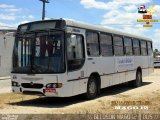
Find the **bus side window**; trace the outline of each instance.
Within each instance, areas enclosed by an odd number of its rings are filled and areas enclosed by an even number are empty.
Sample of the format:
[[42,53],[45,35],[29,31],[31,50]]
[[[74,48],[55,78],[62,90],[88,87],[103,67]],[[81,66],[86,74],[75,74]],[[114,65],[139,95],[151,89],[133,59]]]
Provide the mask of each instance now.
[[71,71],[76,70],[81,68],[84,63],[85,58],[84,49],[84,42],[83,37],[82,35],[68,34],[67,43],[67,55],[68,63],[67,61],[68,65],[68,70]]
[[150,57],[153,53],[152,46],[152,42],[147,42],[148,54]]
[[118,36],[114,36],[113,38],[114,44],[114,54],[117,56],[123,56],[124,54],[123,45],[123,41],[122,37]]
[[131,38],[124,37],[124,45],[125,53],[128,57],[129,56],[133,55],[132,42]]
[[139,40],[135,39],[133,39],[133,47],[134,55],[136,56],[140,56],[141,51],[140,53],[140,47]]
[[101,52],[102,56],[113,56],[113,48],[112,45],[113,47],[112,42],[112,36],[108,34],[102,34],[101,32],[100,37],[100,44]]
[[147,48],[146,44],[147,46],[146,41],[142,41],[140,42],[141,44],[141,54],[142,56],[146,56],[147,54]]
[[88,56],[90,56],[95,57],[100,55],[99,44],[98,37],[98,33],[94,32],[87,31],[86,35],[87,45],[87,52]]

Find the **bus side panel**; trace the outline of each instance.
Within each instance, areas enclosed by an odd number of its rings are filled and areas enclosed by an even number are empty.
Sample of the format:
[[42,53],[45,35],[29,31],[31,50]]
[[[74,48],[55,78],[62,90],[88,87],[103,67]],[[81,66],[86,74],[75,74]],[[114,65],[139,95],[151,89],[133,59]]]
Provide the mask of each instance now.
[[101,69],[105,69],[100,67],[102,67],[101,64],[101,60],[100,62],[101,58],[99,57],[90,57],[92,58],[87,58],[87,62],[86,60],[87,64],[87,76],[89,77],[92,73],[96,72],[100,74],[102,73],[100,73]]
[[65,74],[59,74],[58,77],[58,83],[62,83],[62,88],[59,89],[60,93],[59,91],[60,94],[58,95],[62,97],[72,96],[73,92],[72,94],[73,90],[73,82],[72,81],[68,82],[68,78],[67,80],[68,76],[66,72]]
[[[71,85],[69,86],[72,87],[72,96],[84,93],[86,93],[87,89],[87,83],[88,79],[80,79],[80,80],[68,82],[73,84]],[[67,92],[67,89],[66,90]],[[64,92],[65,92],[65,91],[64,90]]]
[[141,56],[135,56],[134,59],[134,70],[137,70],[138,67],[141,67]]
[[125,82],[126,80],[126,78],[125,73],[127,64],[126,63],[126,56],[116,56],[114,57],[115,61],[114,59],[115,63],[115,74],[113,76],[113,85],[119,84]]
[[115,59],[115,73],[118,72],[122,72],[126,71],[126,63],[125,62],[126,56],[116,56],[114,57]]
[[99,67],[100,66],[101,67],[100,72],[101,76],[102,74],[101,81],[101,88],[104,88],[112,85],[113,79],[113,74],[115,70],[113,69],[115,68],[114,57],[101,57],[99,61],[100,61]]
[[134,80],[136,77],[136,70],[138,66],[139,65],[134,64],[136,63],[136,59],[135,61],[136,57],[132,56],[127,56],[126,58],[131,60],[131,63],[127,64],[126,67],[126,82]]
[[149,67],[149,61],[148,56],[141,56],[140,60],[141,62],[141,67],[146,69],[147,68]]
[[[148,58],[148,56],[135,56],[135,60],[134,63],[135,63],[134,66],[136,71],[138,67],[141,67],[142,71],[142,77],[148,76],[150,72],[149,73],[150,61]],[[136,74],[135,75],[136,77]]]
[[78,80],[76,81],[74,81],[73,84],[72,95],[76,95],[79,94],[79,85],[80,81]]
[[88,79],[82,79],[84,80],[80,80],[79,85],[79,93],[82,94],[82,93],[86,93],[87,89],[87,83]]
[[113,77],[112,75],[103,75],[105,76],[101,76],[101,88],[103,88],[108,87],[112,85],[112,81]]
[[136,73],[136,70],[132,70],[127,72],[126,73],[126,82],[129,81],[135,80],[136,76],[135,77]]
[[126,79],[126,72],[122,72],[124,73],[119,73],[119,83],[125,83]]
[[134,59],[134,68],[135,70],[139,67],[143,68],[147,68],[148,64],[148,58],[145,57],[147,56],[135,56]]
[[153,62],[154,64],[153,60],[154,61],[153,55],[149,56],[148,55],[149,68],[149,72],[148,70],[149,74],[150,74],[154,72],[154,67]]
[[87,83],[88,79],[79,79],[79,80],[64,82],[63,87],[64,88],[59,89],[59,94],[60,92],[59,97],[67,97],[76,95],[84,93],[86,93],[87,89]]
[[[68,72],[68,77],[67,75],[68,80],[66,81],[70,81],[66,84],[68,84],[72,83],[72,86],[69,87],[72,87],[72,96],[75,95],[76,95],[86,92],[86,87],[85,89],[87,82],[86,81],[88,80],[84,79],[82,79],[86,76],[85,67],[86,69],[85,64],[81,69],[73,72]],[[82,72],[84,75],[85,76],[82,76]]]
[[140,61],[141,61],[140,65],[141,63],[142,73],[143,78],[144,77],[149,75],[149,61],[148,56],[141,56]]
[[119,81],[120,77],[119,79],[119,74],[117,73],[115,74],[113,74],[113,76],[112,85],[116,85],[120,83]]
[[142,69],[142,76],[144,77],[149,75],[149,68],[145,69]]
[[101,75],[106,74],[104,75],[108,74],[106,75],[113,74],[115,72],[114,68],[115,70],[115,66],[114,57],[100,57],[99,61],[100,61],[98,65],[97,63],[97,68],[99,66],[100,67],[99,71]]

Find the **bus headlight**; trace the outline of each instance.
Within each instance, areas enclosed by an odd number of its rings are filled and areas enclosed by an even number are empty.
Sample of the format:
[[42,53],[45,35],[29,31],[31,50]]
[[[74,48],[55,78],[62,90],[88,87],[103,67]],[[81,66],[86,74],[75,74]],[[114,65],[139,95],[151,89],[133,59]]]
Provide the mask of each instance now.
[[52,84],[52,88],[57,88],[57,84]]
[[52,88],[52,84],[50,83],[46,85],[46,88]]
[[46,85],[46,88],[61,88],[62,87],[62,83],[50,83]]

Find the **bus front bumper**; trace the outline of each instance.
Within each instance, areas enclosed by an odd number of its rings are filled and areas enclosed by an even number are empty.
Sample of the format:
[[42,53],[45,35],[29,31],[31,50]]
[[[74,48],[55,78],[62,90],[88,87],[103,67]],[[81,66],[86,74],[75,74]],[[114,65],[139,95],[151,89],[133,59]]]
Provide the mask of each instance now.
[[42,96],[55,97],[61,97],[60,90],[60,88],[53,88],[47,89],[49,88],[38,89],[34,89],[28,88],[30,89],[26,88],[18,87],[13,87],[12,85],[12,91],[15,93],[21,94],[32,95]]

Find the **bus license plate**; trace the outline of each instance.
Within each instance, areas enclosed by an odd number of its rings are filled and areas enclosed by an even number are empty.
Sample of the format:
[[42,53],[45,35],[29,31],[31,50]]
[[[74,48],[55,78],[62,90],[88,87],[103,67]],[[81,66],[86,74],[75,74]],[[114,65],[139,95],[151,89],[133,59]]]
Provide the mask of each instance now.
[[46,87],[45,92],[49,92],[54,93],[56,92],[56,89],[52,88],[47,88]]

